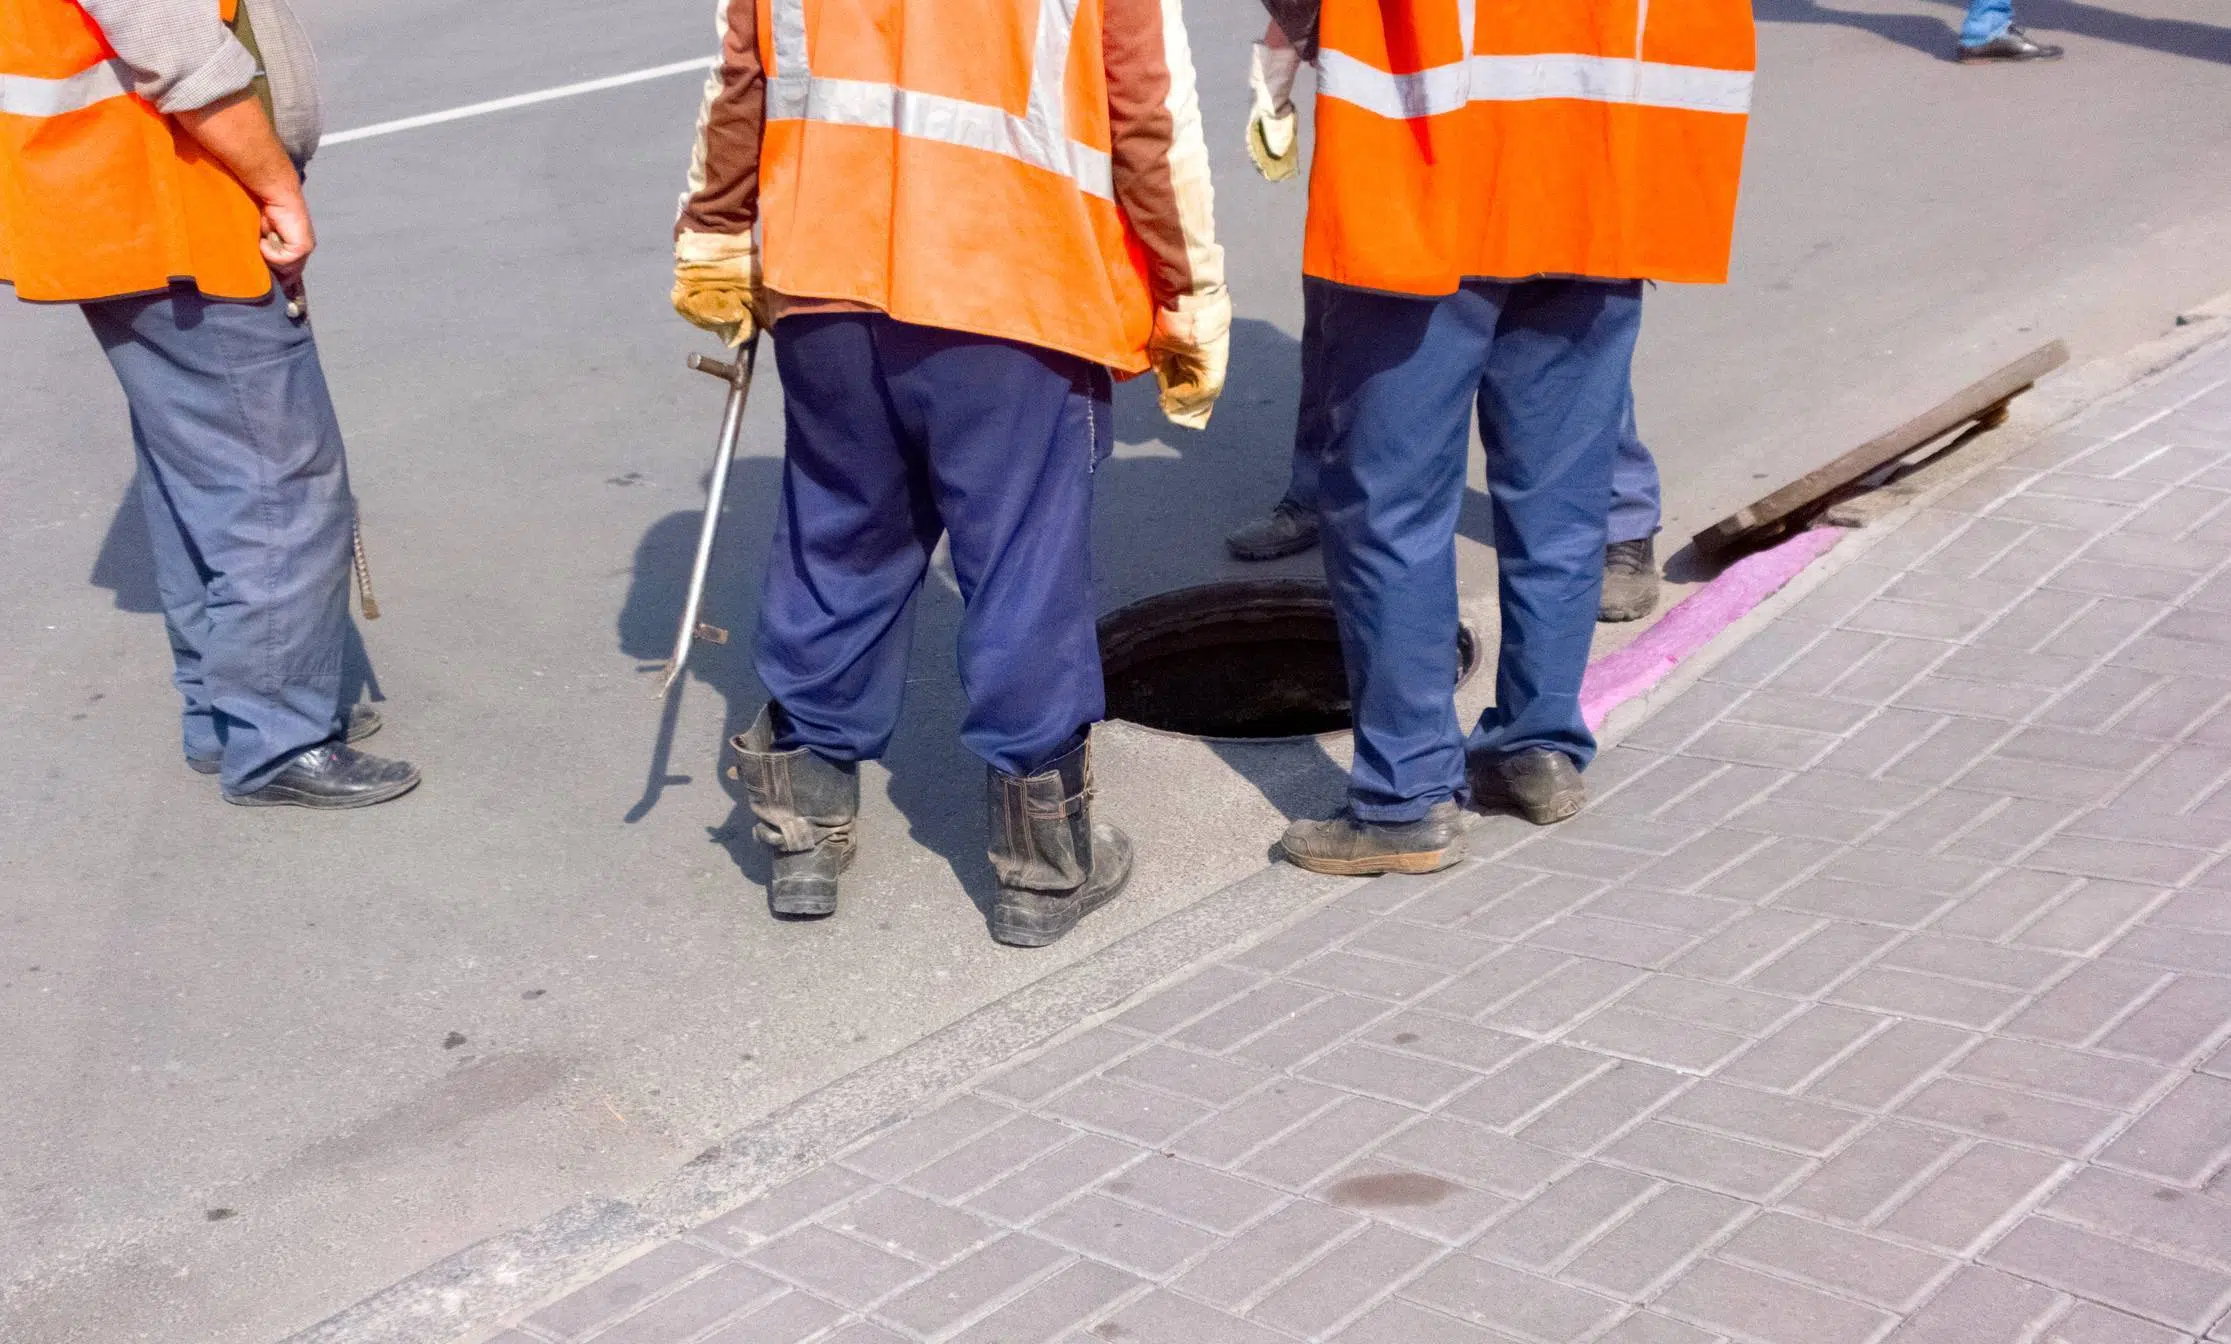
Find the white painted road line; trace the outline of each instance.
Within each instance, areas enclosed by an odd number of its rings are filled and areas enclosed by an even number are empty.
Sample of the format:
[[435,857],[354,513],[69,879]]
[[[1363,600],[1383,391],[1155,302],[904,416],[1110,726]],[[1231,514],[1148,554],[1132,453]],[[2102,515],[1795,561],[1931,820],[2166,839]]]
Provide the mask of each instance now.
[[714,61],[709,56],[477,103],[342,131],[321,138],[322,148],[556,100],[708,69]]

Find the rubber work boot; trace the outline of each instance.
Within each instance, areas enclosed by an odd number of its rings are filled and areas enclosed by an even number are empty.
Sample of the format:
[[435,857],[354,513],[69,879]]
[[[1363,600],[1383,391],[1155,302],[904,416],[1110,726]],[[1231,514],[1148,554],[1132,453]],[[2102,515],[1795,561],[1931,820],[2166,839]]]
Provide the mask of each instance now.
[[1645,538],[1610,543],[1605,552],[1605,573],[1598,620],[1605,622],[1624,622],[1638,619],[1650,613],[1657,604],[1660,582],[1654,554],[1654,538]]
[[[383,725],[382,716],[370,704],[358,704],[351,708],[343,740],[348,744],[354,744],[376,734]],[[216,776],[221,770],[221,759],[187,756],[185,760],[188,768],[199,774]]]
[[1226,535],[1225,543],[1230,554],[1236,559],[1256,562],[1272,560],[1303,552],[1317,545],[1319,540],[1319,522],[1317,512],[1283,497],[1267,516],[1242,525]]
[[2064,48],[2058,45],[2038,43],[2028,37],[2020,27],[2011,25],[1997,37],[1977,45],[1961,45],[1957,59],[1964,64],[1991,63],[2011,63],[2058,60],[2064,55]]
[[1044,947],[1066,935],[1082,917],[1112,899],[1127,883],[1133,867],[1129,837],[1111,825],[1094,823],[1091,816],[1093,784],[1088,740],[1031,776],[1017,777],[987,767],[987,850],[1000,887],[990,921],[991,934],[999,943],[1022,947]]
[[1506,805],[1536,825],[1548,825],[1565,820],[1581,811],[1587,800],[1586,788],[1571,758],[1556,749],[1535,747],[1496,760],[1476,762],[1473,767],[1474,794],[1482,803]]
[[1372,876],[1390,873],[1425,874],[1452,866],[1463,858],[1461,838],[1462,809],[1454,800],[1435,803],[1423,818],[1409,823],[1383,824],[1359,821],[1346,808],[1327,821],[1294,821],[1282,837],[1281,848],[1289,861],[1309,871],[1340,876]]
[[753,835],[774,853],[768,903],[777,916],[827,917],[837,909],[839,876],[854,861],[859,789],[857,764],[831,762],[806,749],[776,750],[775,707],[771,702],[744,733],[732,738],[730,745],[739,760],[729,774],[743,785],[757,823]]

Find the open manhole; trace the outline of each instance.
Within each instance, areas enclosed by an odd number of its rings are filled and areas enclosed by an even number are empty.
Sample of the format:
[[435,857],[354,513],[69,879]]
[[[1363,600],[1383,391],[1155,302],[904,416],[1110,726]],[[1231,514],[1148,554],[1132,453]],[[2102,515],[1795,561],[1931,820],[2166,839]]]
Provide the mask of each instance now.
[[[1352,717],[1335,618],[1325,585],[1318,580],[1224,581],[1156,595],[1110,613],[1098,625],[1106,685],[1108,717],[1167,732],[1212,739],[1268,739],[1302,737],[1352,728]],[[1470,628],[1457,629],[1458,686],[1471,675],[1478,662],[1478,642]]]

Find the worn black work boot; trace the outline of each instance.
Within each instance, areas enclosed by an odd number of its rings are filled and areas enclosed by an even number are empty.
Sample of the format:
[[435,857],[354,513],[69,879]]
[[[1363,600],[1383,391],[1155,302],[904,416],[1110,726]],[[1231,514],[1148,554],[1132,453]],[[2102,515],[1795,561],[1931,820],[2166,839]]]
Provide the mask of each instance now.
[[1961,45],[1957,59],[1963,64],[1986,63],[2010,63],[2058,60],[2064,55],[2064,48],[2058,45],[2039,43],[2029,38],[2020,27],[2010,25],[2003,33],[1987,42],[1974,45]]
[[986,791],[988,854],[1000,885],[990,921],[991,934],[999,943],[1022,947],[1044,947],[1064,937],[1082,917],[1112,899],[1128,881],[1133,867],[1129,837],[1115,827],[1091,820],[1093,785],[1088,741],[1080,744],[1035,774],[1019,778],[988,767]]
[[409,763],[366,755],[341,742],[329,742],[297,754],[270,781],[254,791],[222,794],[226,802],[243,806],[296,806],[324,810],[359,808],[385,802],[409,792],[420,783],[420,771]]
[[1420,821],[1386,824],[1359,821],[1346,809],[1324,821],[1303,820],[1292,823],[1282,837],[1281,848],[1290,862],[1312,872],[1343,876],[1372,876],[1390,873],[1422,874],[1437,871],[1459,862],[1464,855],[1461,840],[1462,810],[1455,801],[1445,800],[1433,805]]
[[1660,583],[1654,552],[1654,538],[1644,538],[1610,543],[1605,550],[1605,572],[1598,620],[1613,623],[1636,620],[1650,613],[1656,606]]
[[1226,535],[1225,544],[1232,557],[1244,561],[1266,561],[1304,552],[1319,543],[1319,520],[1316,511],[1283,497],[1267,516],[1242,525]]
[[1565,820],[1581,811],[1587,800],[1586,787],[1572,759],[1563,752],[1536,746],[1499,759],[1472,761],[1471,768],[1475,798],[1484,805],[1501,805],[1510,807],[1535,825],[1547,825]]
[[776,750],[775,705],[770,701],[747,730],[729,742],[739,761],[729,773],[742,784],[757,822],[753,835],[774,853],[768,903],[778,916],[825,917],[837,910],[839,878],[856,854],[855,829],[859,798],[857,764],[828,761],[806,748]]
[[[349,712],[344,740],[351,745],[376,734],[384,724],[381,715],[370,704],[357,704]],[[202,775],[217,775],[221,769],[221,758],[190,757],[185,758],[188,768]]]

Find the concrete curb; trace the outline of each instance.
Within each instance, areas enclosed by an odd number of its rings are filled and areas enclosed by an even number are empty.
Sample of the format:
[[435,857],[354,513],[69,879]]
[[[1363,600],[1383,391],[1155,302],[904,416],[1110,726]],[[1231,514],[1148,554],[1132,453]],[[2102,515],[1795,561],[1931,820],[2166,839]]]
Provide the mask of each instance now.
[[[884,1058],[852,1072],[722,1140],[634,1201],[586,1198],[528,1226],[470,1246],[287,1339],[286,1344],[459,1344],[492,1336],[502,1319],[600,1275],[673,1235],[748,1201],[874,1132],[922,1111],[998,1063],[1107,1018],[1137,997],[1188,974],[1206,957],[1261,941],[1355,888],[1361,880],[1324,878],[1274,863]],[[1873,549],[1929,504],[2067,422],[2231,334],[2231,291],[2179,317],[2175,331],[2129,351],[2073,369],[2018,399],[2006,425],[1888,490],[1881,509],[1772,593],[1725,626],[1649,688],[1610,709],[1597,736],[1612,746],[1820,584]]]

